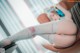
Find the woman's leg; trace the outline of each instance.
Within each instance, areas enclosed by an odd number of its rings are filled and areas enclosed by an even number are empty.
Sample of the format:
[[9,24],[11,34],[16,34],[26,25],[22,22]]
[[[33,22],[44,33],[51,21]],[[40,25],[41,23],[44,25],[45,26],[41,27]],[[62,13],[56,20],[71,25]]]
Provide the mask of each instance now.
[[[50,40],[50,43],[49,43],[46,41],[42,41],[42,45],[46,48],[48,49],[54,50],[54,46],[56,48],[63,48],[71,46],[76,40],[76,35],[60,35],[56,34],[52,34],[46,38],[49,42]],[[43,36],[44,36],[44,35],[43,34]],[[48,47],[49,47],[50,48],[48,48]],[[53,46],[53,49],[52,48]]]
[[[0,45],[3,45],[7,40],[13,42],[14,41],[15,42],[19,40],[32,38],[36,35],[40,35],[40,36],[43,34],[53,34],[57,33],[64,34],[74,34],[71,32],[75,32],[73,31],[77,32],[73,29],[75,28],[73,23],[73,26],[72,23],[68,21],[66,22],[67,21],[61,22],[63,21],[59,22],[55,22],[53,21],[51,22],[46,23],[39,25],[35,26],[24,29],[19,32],[18,32],[15,34],[4,40],[0,43]],[[44,36],[42,36],[42,37],[43,37]]]
[[[20,31],[20,32],[18,32],[17,33],[9,37],[8,39],[11,39],[11,41],[23,40],[22,39],[29,39],[29,38],[32,38],[34,35],[42,35],[42,34],[54,34],[57,33],[59,31],[60,33],[62,33],[62,34],[67,34],[68,33],[67,31],[70,31],[71,30],[71,28],[74,29],[74,28],[71,27],[71,26],[74,26],[74,24],[73,25],[71,25],[72,23],[70,23],[69,21],[64,21],[64,22],[54,22],[54,21],[46,23],[43,24],[27,28]],[[69,25],[71,28],[69,28]],[[66,31],[66,30],[68,30]],[[66,25],[65,24],[66,24]],[[61,31],[61,32],[60,31]],[[66,32],[67,32],[67,33]]]
[[[24,29],[19,32],[17,32],[17,33],[13,35],[8,37],[8,38],[5,39],[0,42],[0,47],[5,47],[3,46],[7,45],[11,43],[9,42],[15,42],[23,39],[27,39],[32,38],[37,35],[47,34],[51,34],[56,32],[56,27],[56,23],[52,22],[48,22],[50,23],[47,23],[35,26]],[[55,27],[53,27],[54,25]],[[44,37],[43,35],[42,37]],[[9,43],[7,43],[8,41]],[[54,30],[53,31],[53,29],[54,29]]]
[[57,30],[58,28],[57,33],[60,34],[70,34],[68,35],[76,34],[77,30],[77,29],[76,25],[73,21],[64,19],[63,21],[62,19],[62,21],[58,23],[58,25]]
[[64,34],[61,35],[55,34],[55,43],[54,41],[55,45],[54,44],[52,45],[56,48],[63,48],[71,46],[73,43],[74,45],[74,43],[76,40],[76,35],[62,35]]
[[[8,38],[9,39],[12,41],[18,41],[19,40],[32,38],[37,35],[39,35],[43,37],[44,37],[43,34],[51,34],[56,33],[57,29],[57,25],[56,27],[57,23],[52,22],[48,22],[50,23],[47,23],[35,26],[24,29],[17,33],[13,35]],[[45,37],[46,37],[46,36],[45,35]]]

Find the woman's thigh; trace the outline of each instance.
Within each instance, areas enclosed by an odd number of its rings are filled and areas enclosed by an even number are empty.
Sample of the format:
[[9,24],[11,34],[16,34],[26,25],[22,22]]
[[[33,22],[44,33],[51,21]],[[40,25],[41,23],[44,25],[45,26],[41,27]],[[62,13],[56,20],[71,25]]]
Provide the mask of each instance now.
[[60,35],[56,34],[55,35],[54,41],[55,40],[53,44],[55,44],[55,47],[59,48],[63,47],[61,48],[67,47],[73,44],[76,40],[76,35],[62,35],[64,34]]
[[[50,34],[50,35],[48,34],[48,37],[47,34],[46,35],[45,34],[43,36],[46,36],[42,38],[46,38],[47,37],[47,39],[50,43],[47,42],[47,41],[44,42],[43,40],[42,43],[44,43],[44,44],[41,44],[47,47],[46,48],[48,48],[49,45],[51,47],[53,45],[53,47],[56,47],[56,48],[64,48],[67,47],[73,44],[76,41],[76,35],[58,35],[58,34]],[[50,40],[52,40],[50,41]],[[51,45],[51,44],[53,44]],[[47,45],[47,46],[46,45]],[[51,46],[50,45],[51,45]]]
[[[57,26],[57,33],[62,34],[74,34],[78,31],[77,30],[76,26],[73,21],[64,19],[65,20],[60,21]],[[53,27],[54,27],[54,26],[53,25]]]

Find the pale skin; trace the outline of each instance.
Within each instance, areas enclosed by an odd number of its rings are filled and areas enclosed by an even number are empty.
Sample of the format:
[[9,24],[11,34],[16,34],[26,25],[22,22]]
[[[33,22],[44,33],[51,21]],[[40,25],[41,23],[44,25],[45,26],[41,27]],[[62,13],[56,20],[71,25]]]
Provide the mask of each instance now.
[[[34,26],[29,28],[26,28],[25,30],[23,30],[20,32],[18,34],[11,36],[9,38],[11,41],[13,41],[15,40],[18,41],[18,35],[20,37],[19,40],[24,38],[25,39],[25,38],[28,37],[29,34],[28,34],[28,31],[31,31],[31,33],[29,33],[34,35],[40,35],[40,34],[43,34],[44,35],[44,33],[47,34],[47,33],[52,33],[53,35],[51,38],[54,36],[55,36],[55,41],[54,44],[52,43],[52,46],[56,47],[56,48],[65,48],[65,47],[68,47],[74,43],[76,39],[76,35],[75,34],[77,30],[76,26],[73,21],[72,21],[70,12],[59,5],[57,5],[57,8],[59,8],[61,11],[63,11],[64,14],[65,14],[65,16],[64,19],[62,21],[59,21],[57,25],[53,25],[53,24],[56,24],[56,21],[60,18],[56,13],[55,14],[53,13],[53,15],[51,15],[51,16],[53,19],[56,19],[56,20],[54,20],[55,22],[50,22],[45,24],[39,25],[38,26]],[[55,32],[56,34],[53,34],[54,33],[54,30],[55,28],[54,27],[57,27],[57,31]],[[22,36],[24,33],[23,33],[24,31],[27,30],[26,35]],[[49,43],[43,44],[43,45],[47,45]],[[6,42],[6,40],[3,40],[3,42]],[[48,26],[47,28],[44,27]],[[37,30],[38,28],[39,30]],[[32,37],[32,35],[30,37]],[[64,43],[66,41],[66,43]],[[32,30],[32,29],[34,29]],[[43,32],[45,32],[43,33]],[[25,37],[25,36],[27,36]],[[54,28],[54,29],[53,28]],[[34,31],[33,31],[34,30]],[[23,32],[22,32],[23,31]],[[36,31],[36,32],[35,32]],[[42,32],[41,31],[42,31]],[[48,32],[47,32],[48,31]],[[13,37],[14,37],[14,38]],[[45,37],[44,37],[45,38]],[[12,39],[13,38],[13,39]]]
[[[53,51],[57,51],[61,53],[76,53],[78,50],[79,52],[79,47],[77,47],[79,44],[79,40],[78,43],[71,47],[66,49],[58,49],[54,47],[53,48],[53,44],[47,44],[43,45],[44,47],[48,49]],[[45,23],[50,21],[46,15],[47,14],[43,14],[38,17],[38,21],[41,23]],[[67,9],[66,5],[63,3],[61,3],[62,6]],[[78,36],[76,41],[80,39],[79,37],[80,37],[79,35],[80,33],[76,36]],[[40,18],[42,18],[43,16],[44,20]],[[67,52],[67,51],[68,51],[69,52]]]
[[[76,37],[74,35],[70,35],[70,36],[69,35],[62,35],[62,36],[57,34],[54,34],[57,35],[57,38],[59,36],[61,39],[59,39],[57,41],[59,40],[61,44],[61,42],[63,43],[62,40],[64,40],[64,38],[63,37],[67,36],[68,37],[69,37],[68,40],[71,40],[71,38],[74,39],[74,43],[76,39]],[[43,45],[46,48],[53,51],[64,51],[64,50],[58,49],[54,47],[53,44],[47,43],[47,44]],[[64,43],[68,43],[64,41]],[[69,41],[73,43],[72,41]],[[71,36],[73,36],[72,38]],[[66,48],[65,51],[66,51]],[[70,38],[70,39],[69,38]],[[58,43],[59,43],[59,42]]]
[[[57,33],[52,35],[56,35],[55,40],[55,46],[53,43],[52,46],[59,48],[66,46],[72,45],[75,41],[76,39],[76,35],[73,34],[75,34],[77,30],[76,26],[73,21],[72,21],[70,12],[66,10],[58,5],[56,6],[61,10],[62,10],[65,15],[64,19],[65,18],[63,21],[62,21],[58,23],[58,31],[56,32]],[[60,17],[55,13],[51,13],[51,16],[54,20],[55,21],[59,19]],[[66,39],[66,43],[65,41]],[[53,27],[54,27],[54,26],[53,25]],[[47,44],[46,43],[46,45],[47,45]]]
[[[70,12],[61,7],[59,5],[57,7],[60,7],[61,9],[64,13],[65,14],[65,19],[64,20],[58,23],[57,27],[58,26],[58,31],[56,31],[56,34],[52,34],[55,35],[55,45],[54,44],[49,44],[58,48],[63,48],[63,47],[67,47],[73,44],[75,41],[76,40],[76,36],[74,34],[75,34],[77,29],[76,28],[75,24],[73,23],[73,21],[71,20],[71,14],[69,13]],[[52,18],[55,19],[56,18],[56,19],[60,17],[57,14],[55,14],[56,16],[52,16],[52,17],[55,17],[55,18]],[[65,45],[63,42],[65,42],[64,40],[68,40],[68,41],[66,41]],[[43,28],[40,28],[40,30],[45,30]],[[48,43],[47,44],[44,44],[46,46]],[[67,27],[66,29],[65,27]],[[70,30],[72,30],[71,32]],[[65,26],[66,23],[66,26]],[[63,28],[61,29],[61,28]],[[66,38],[64,39],[64,38]],[[57,16],[57,17],[56,17]],[[49,23],[48,23],[49,24]],[[35,27],[35,26],[34,26]],[[44,27],[44,26],[43,26]],[[53,26],[54,27],[54,26]],[[60,43],[60,44],[59,44]]]

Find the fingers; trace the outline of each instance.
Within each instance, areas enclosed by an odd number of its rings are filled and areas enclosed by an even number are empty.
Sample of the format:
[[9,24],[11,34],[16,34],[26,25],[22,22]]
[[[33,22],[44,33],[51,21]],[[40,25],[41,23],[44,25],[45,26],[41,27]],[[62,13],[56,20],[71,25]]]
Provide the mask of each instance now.
[[60,50],[56,48],[52,45],[54,44],[46,44],[42,46],[49,50],[56,52],[58,52]]

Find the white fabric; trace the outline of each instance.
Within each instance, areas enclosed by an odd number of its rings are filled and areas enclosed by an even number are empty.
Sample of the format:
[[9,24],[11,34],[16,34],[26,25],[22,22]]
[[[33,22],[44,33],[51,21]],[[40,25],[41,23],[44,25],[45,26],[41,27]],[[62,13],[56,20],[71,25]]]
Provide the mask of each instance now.
[[5,49],[4,48],[0,48],[0,53],[5,53]]
[[[49,44],[49,43],[55,43],[55,35],[54,34],[44,34],[44,35],[41,35],[44,39],[47,39],[42,41],[41,43],[44,44],[48,43]],[[46,41],[46,40],[48,40]],[[49,42],[48,42],[49,41]]]
[[32,38],[33,36],[31,35],[35,34],[31,32],[29,28],[26,28],[24,29],[19,32],[18,32],[15,34],[9,37],[8,39],[10,39],[10,40],[15,42],[19,40],[28,39]]
[[[51,38],[55,35],[49,35],[52,34],[56,33],[57,29],[57,27],[56,27],[58,23],[53,21],[54,22],[51,22],[43,24],[37,26],[31,27],[35,29],[35,32],[32,32],[30,28],[26,28],[22,30],[19,32],[18,32],[15,34],[9,37],[8,38],[1,41],[0,46],[4,47],[7,41],[8,42],[14,42],[25,39],[29,39],[34,37],[34,35],[39,35],[44,38],[45,38],[50,41],[51,44],[53,42],[53,38]],[[45,34],[46,34],[46,35],[45,36]],[[48,35],[47,36],[47,34],[48,34]]]
[[54,6],[60,2],[61,1],[63,0],[52,0]]

